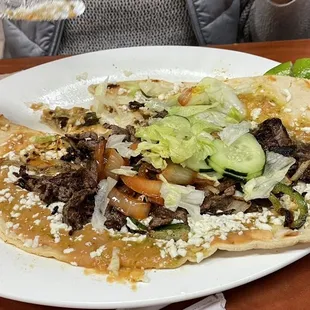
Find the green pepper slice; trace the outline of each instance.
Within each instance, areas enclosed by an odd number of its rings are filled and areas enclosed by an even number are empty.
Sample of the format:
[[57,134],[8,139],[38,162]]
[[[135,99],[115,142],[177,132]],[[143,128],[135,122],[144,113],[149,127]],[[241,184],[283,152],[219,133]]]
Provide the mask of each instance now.
[[[288,195],[291,199],[298,207],[299,211],[299,215],[297,219],[292,221],[292,223],[289,223],[288,227],[292,229],[298,229],[302,227],[305,223],[307,219],[308,213],[308,207],[307,203],[302,195],[295,191],[290,187],[284,184],[280,183],[278,183],[274,188],[272,192],[275,194],[279,194],[280,193]],[[269,199],[273,205],[276,211],[282,215],[285,215],[282,209],[286,210],[281,205],[279,200],[272,193],[269,198]]]
[[294,64],[292,68],[292,76],[301,78],[310,79],[310,58],[304,58],[300,59],[297,59]]
[[267,71],[264,75],[278,75],[287,76],[291,76],[292,72],[292,69],[293,65],[291,61],[287,61],[289,62],[282,63],[274,67]]
[[180,223],[176,223],[178,224],[170,224],[159,227],[154,229],[149,232],[150,237],[157,239],[169,240],[172,239],[176,241],[181,239],[185,241],[189,240],[188,239],[188,234],[190,230],[189,226],[186,224]]

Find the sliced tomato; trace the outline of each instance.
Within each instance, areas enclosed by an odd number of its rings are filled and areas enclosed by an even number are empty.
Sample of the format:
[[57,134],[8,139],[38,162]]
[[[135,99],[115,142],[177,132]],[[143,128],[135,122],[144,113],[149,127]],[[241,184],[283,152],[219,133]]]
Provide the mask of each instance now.
[[125,185],[127,186],[136,192],[145,195],[149,197],[157,198],[161,198],[160,191],[162,185],[162,181],[156,180],[151,180],[138,176],[121,176],[121,178]]

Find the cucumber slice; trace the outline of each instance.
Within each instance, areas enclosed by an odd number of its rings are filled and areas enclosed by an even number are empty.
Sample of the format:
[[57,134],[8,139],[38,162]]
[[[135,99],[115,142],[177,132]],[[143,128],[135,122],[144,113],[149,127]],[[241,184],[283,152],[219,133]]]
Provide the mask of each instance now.
[[196,156],[192,156],[192,157],[185,161],[185,166],[197,172],[210,172],[214,170],[207,164],[205,160],[198,160],[194,157]]
[[208,162],[211,167],[216,171],[222,175],[227,177],[235,179],[239,181],[243,181],[247,180],[247,174],[238,174],[232,173],[232,170],[228,171],[227,171],[211,161],[212,160],[208,159]]
[[235,172],[235,171],[228,169],[225,170],[212,162],[211,163],[209,159],[209,163],[217,172],[218,173],[219,173],[219,171],[223,171],[220,173],[224,176],[235,179],[239,181],[247,181],[251,179],[259,176],[263,174],[263,170],[254,173],[248,174]]
[[229,146],[225,145],[221,140],[215,140],[214,145],[217,151],[208,160],[208,164],[216,171],[221,174],[224,174],[241,179],[248,179],[253,177],[253,175],[257,176],[263,170],[265,163],[265,154],[262,148],[253,135],[248,133],[239,138],[233,143]]

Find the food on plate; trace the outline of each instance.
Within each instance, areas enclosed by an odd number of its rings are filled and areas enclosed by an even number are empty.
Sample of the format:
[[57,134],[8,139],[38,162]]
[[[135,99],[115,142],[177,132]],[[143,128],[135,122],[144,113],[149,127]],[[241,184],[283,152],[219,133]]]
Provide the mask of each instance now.
[[43,108],[41,120],[55,130],[54,135],[40,132],[12,123],[3,116],[0,119],[1,167],[0,174],[0,235],[2,239],[26,251],[101,272],[130,281],[144,281],[143,270],[148,269],[176,268],[188,262],[199,263],[219,250],[242,251],[253,249],[268,249],[291,246],[297,243],[310,241],[308,204],[310,197],[310,115],[308,99],[310,91],[308,81],[285,76],[266,76],[233,79],[222,81],[207,77],[196,83],[175,83],[159,80],[126,81],[114,83],[106,82],[88,87],[94,102],[90,108],[54,109]]

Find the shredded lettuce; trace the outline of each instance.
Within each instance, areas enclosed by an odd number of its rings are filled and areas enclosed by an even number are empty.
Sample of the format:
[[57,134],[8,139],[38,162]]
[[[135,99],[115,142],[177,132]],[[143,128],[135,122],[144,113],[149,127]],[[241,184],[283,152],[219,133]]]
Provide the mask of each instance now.
[[145,160],[153,164],[154,168],[163,169],[167,166],[165,159],[169,158],[175,163],[183,163],[194,155],[199,159],[204,159],[213,153],[214,149],[212,146],[212,137],[201,134],[202,135],[194,135],[189,122],[186,118],[175,116],[169,116],[147,127],[140,127],[137,131],[135,135],[145,141],[139,143],[136,152],[142,154]]
[[188,118],[194,115],[200,114],[214,107],[214,105],[202,105],[198,106],[176,106],[168,108],[167,111],[169,115],[175,115],[184,117]]
[[266,163],[263,175],[259,177],[252,179],[245,184],[243,188],[244,194],[244,199],[248,201],[249,200],[263,198],[268,198],[275,185],[283,180],[291,166],[295,163],[295,159],[291,157],[286,157],[280,154],[272,152],[266,152]]
[[209,132],[218,131],[225,127],[230,125],[233,124],[237,124],[238,122],[236,119],[229,117],[226,113],[218,111],[215,110],[215,109],[211,109],[207,111],[199,114],[194,115],[188,118],[192,126],[192,130],[197,134],[203,131]]
[[195,220],[199,219],[201,217],[200,212],[200,207],[203,202],[205,196],[203,191],[194,189],[195,187],[188,185],[189,186],[184,186],[172,184],[169,183],[161,176],[163,183],[160,190],[161,196],[164,200],[165,207],[173,211],[174,211],[179,207],[186,209],[191,217]]
[[206,77],[199,82],[197,86],[199,87],[203,87],[208,94],[211,105],[215,103],[213,102],[219,103],[222,109],[227,112],[231,112],[234,107],[240,114],[240,115],[245,116],[246,112],[245,108],[241,101],[240,101],[232,88],[221,81],[217,79]]
[[133,157],[136,156],[136,152],[128,147],[133,144],[130,142],[123,142],[123,141],[126,136],[127,135],[111,135],[108,139],[107,141],[106,148],[113,148],[117,150],[117,151],[122,157],[127,158]]
[[251,127],[251,123],[250,122],[242,121],[241,123],[228,125],[228,126],[223,129],[219,134],[219,135],[221,139],[225,144],[230,145],[239,138],[245,134],[248,133]]

